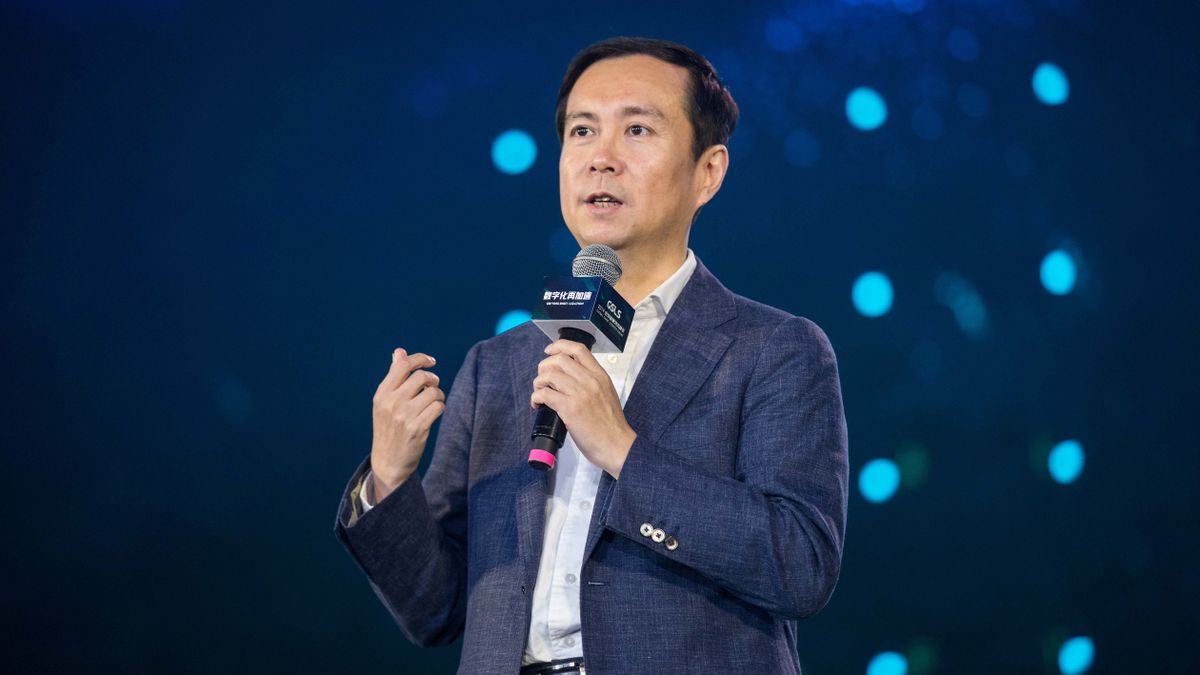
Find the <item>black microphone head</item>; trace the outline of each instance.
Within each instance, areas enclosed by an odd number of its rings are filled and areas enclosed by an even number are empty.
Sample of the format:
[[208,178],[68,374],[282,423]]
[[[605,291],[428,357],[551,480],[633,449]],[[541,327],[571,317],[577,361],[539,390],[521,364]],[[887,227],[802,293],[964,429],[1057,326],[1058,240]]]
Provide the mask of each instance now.
[[572,264],[572,274],[576,277],[593,276],[602,278],[611,285],[616,285],[622,274],[621,263],[618,254],[610,247],[603,244],[592,244],[579,251]]

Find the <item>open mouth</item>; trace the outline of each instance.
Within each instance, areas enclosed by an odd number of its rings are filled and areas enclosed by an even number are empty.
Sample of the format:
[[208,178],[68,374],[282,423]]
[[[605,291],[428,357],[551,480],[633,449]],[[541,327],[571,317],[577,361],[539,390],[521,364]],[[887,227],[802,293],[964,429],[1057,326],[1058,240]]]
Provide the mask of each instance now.
[[612,208],[624,204],[614,196],[608,193],[602,192],[598,192],[590,195],[585,200],[588,204],[598,208]]

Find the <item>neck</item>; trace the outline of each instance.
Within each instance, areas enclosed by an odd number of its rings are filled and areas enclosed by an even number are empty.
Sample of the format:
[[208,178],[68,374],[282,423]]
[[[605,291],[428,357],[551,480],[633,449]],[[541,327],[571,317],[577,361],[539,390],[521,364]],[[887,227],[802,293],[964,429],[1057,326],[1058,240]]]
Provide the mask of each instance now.
[[642,253],[634,251],[617,251],[622,263],[623,275],[614,288],[631,305],[636,305],[658,287],[682,265],[687,255],[686,241],[684,243],[667,251],[660,250]]

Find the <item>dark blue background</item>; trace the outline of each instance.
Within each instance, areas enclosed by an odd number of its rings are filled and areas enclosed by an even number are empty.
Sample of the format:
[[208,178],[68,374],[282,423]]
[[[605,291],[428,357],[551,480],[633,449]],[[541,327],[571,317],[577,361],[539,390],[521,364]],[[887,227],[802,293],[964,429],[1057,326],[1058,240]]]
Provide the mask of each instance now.
[[[879,651],[906,652],[912,672],[1054,672],[1057,647],[1072,634],[1095,639],[1097,672],[1184,672],[1197,668],[1197,463],[1193,426],[1197,369],[1196,209],[1198,116],[1197,14],[1189,5],[1036,0],[689,4],[685,6],[484,3],[334,8],[326,3],[7,1],[0,17],[5,386],[2,496],[8,528],[4,663],[16,671],[198,671],[453,672],[457,648],[420,650],[407,644],[331,532],[342,484],[371,446],[370,398],[398,345],[435,354],[444,381],[507,309],[532,308],[542,275],[565,273],[571,252],[558,208],[553,101],[566,61],[589,41],[624,33],[678,39],[712,58],[743,109],[726,186],[693,228],[691,248],[731,290],[811,318],[827,331],[839,356],[851,442],[851,470],[919,443],[929,461],[927,479],[878,505],[852,493],[842,579],[829,607],[800,626],[800,659],[808,673],[856,673]],[[966,334],[935,292],[947,272],[967,281],[986,305],[987,333]],[[858,315],[849,299],[853,279],[871,269],[886,271],[897,290],[893,310],[877,320]],[[503,175],[490,162],[491,140],[511,127],[533,134],[539,157],[526,174]],[[1061,245],[1078,252],[1080,286],[1063,298],[1046,293],[1037,278],[1041,257]],[[871,85],[888,100],[889,121],[869,134],[850,127],[842,110],[847,91]],[[1065,487],[1045,475],[1045,448],[1063,438],[1078,438],[1088,454],[1082,477]],[[1050,108],[1034,98],[1029,79],[1038,62],[1054,61],[1071,77],[1070,101]],[[790,164],[783,142],[797,128],[820,141],[812,166]],[[790,53],[768,45],[767,23],[787,18],[804,36]],[[955,94],[968,81],[988,93],[986,115],[963,115]],[[979,58],[962,62],[947,46],[955,26],[977,37]],[[910,123],[919,106],[943,120],[942,137],[924,141]]]

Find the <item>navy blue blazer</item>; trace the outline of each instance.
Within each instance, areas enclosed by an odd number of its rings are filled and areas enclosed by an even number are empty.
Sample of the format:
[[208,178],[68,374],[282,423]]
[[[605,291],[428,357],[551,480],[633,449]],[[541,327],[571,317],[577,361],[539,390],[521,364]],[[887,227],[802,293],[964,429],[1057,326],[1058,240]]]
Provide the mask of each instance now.
[[[731,293],[700,263],[664,322],[623,409],[637,436],[617,481],[604,473],[595,502],[580,580],[581,630],[588,675],[735,673],[799,673],[796,620],[814,614],[828,602],[839,576],[849,487],[847,437],[835,356],[825,334],[810,321]],[[530,625],[532,595],[541,553],[548,478],[526,465],[533,414],[528,401],[548,337],[529,322],[471,347],[450,391],[430,467],[422,479],[411,478],[365,515],[358,516],[353,493],[369,463],[359,465],[342,496],[335,530],[407,637],[420,645],[446,644],[464,636],[459,673],[513,675],[519,669]],[[660,528],[675,541],[657,541],[643,532]]]

